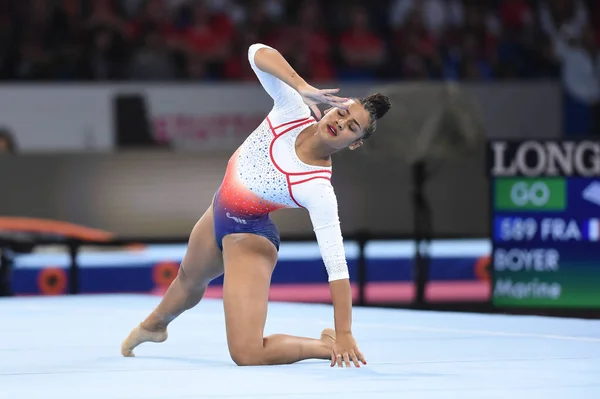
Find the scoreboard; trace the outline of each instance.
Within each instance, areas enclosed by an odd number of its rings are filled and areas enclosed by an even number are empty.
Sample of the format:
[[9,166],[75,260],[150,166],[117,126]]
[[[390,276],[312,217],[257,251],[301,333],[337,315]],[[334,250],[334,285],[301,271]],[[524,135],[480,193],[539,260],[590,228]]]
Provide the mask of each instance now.
[[600,140],[579,140],[575,141],[489,141],[487,151],[487,167],[490,179],[492,254],[492,303],[498,307],[555,308],[600,308]]

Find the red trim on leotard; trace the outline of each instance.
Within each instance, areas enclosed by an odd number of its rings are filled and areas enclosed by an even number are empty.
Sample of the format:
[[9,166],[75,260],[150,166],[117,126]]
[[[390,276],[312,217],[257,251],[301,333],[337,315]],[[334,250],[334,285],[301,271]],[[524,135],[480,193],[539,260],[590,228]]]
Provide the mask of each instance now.
[[[276,140],[283,135],[281,134],[277,135],[272,125],[270,119],[267,117],[266,119],[273,134],[275,136],[270,145],[269,153],[271,160],[275,166],[281,173],[292,176],[300,176],[321,173],[327,173],[332,174],[332,170],[323,169],[314,171],[302,172],[287,172],[280,168],[275,161],[272,152],[273,147]],[[290,130],[286,130],[286,132],[288,131]]]
[[[273,126],[271,122],[269,117],[266,117],[267,121],[269,125],[269,127],[272,133],[275,137],[278,137],[305,124],[314,122],[315,120],[311,117],[293,121],[274,127]],[[295,125],[291,127],[280,133],[277,133],[276,129],[278,129],[284,126],[285,126],[296,123]]]
[[273,129],[275,130],[285,126],[299,122],[300,122],[304,121],[308,119],[313,119],[314,121],[314,118],[310,117],[306,117],[308,118],[304,118],[292,121],[276,126],[271,129]]
[[303,183],[307,182],[311,180],[318,179],[324,179],[330,181],[331,181],[331,179],[330,177],[320,176],[317,176],[313,177],[299,181],[290,183],[292,185],[300,184]]
[[[305,124],[314,121],[312,117],[303,119],[304,122],[298,124],[290,128],[279,134],[275,130],[271,122],[269,117],[266,118],[270,129],[274,137],[269,146],[269,154],[271,161],[278,171],[285,175],[288,187],[288,192],[293,202],[301,208],[305,208],[296,201],[292,192],[292,185],[299,184],[317,178],[321,178],[328,179],[325,177],[315,177],[303,180],[304,181],[292,183],[289,176],[301,176],[322,173],[327,173],[332,174],[331,170],[320,170],[305,172],[285,172],[276,162],[273,155],[273,147],[276,140],[284,134]],[[277,127],[279,127],[293,123],[298,121],[294,121]]]
[[292,184],[290,180],[290,177],[287,173],[286,175],[286,179],[288,187],[288,192],[290,196],[290,197],[294,202],[297,205],[302,208],[306,208],[300,204],[298,203],[293,194],[292,189]]
[[268,123],[270,129],[272,133],[276,138],[277,136],[277,135],[275,131],[275,129],[272,124],[269,117],[266,118],[266,119]]
[[307,121],[300,123],[289,128],[278,134],[277,137],[281,136],[286,133],[299,127],[308,123],[312,123],[314,120],[307,120]]

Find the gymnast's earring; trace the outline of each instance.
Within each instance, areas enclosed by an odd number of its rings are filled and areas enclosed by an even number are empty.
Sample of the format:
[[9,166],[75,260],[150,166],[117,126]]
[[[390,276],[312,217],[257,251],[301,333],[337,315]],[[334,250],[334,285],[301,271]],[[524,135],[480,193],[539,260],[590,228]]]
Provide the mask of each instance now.
[[351,144],[350,144],[348,148],[352,151],[357,149],[363,145],[363,140],[359,140],[357,141],[356,141]]

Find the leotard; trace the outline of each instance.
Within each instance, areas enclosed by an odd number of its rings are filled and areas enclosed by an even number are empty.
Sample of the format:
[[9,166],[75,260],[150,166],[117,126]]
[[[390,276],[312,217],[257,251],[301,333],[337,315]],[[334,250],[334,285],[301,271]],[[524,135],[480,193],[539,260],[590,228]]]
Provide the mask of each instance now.
[[256,65],[254,59],[256,52],[262,48],[271,48],[262,44],[255,44],[249,47],[248,56],[250,64],[264,89],[273,98],[274,106],[263,121],[235,152],[229,160],[224,178],[214,197],[213,207],[216,239],[221,250],[224,235],[235,233],[254,233],[269,239],[279,250],[280,240],[277,228],[269,216],[271,212],[285,208],[305,208],[309,213],[320,251],[330,281],[349,278],[338,212],[338,202],[331,182],[332,168],[310,165],[300,161],[295,149],[295,143],[298,136],[305,128],[317,123],[298,92],[276,77],[260,70]]

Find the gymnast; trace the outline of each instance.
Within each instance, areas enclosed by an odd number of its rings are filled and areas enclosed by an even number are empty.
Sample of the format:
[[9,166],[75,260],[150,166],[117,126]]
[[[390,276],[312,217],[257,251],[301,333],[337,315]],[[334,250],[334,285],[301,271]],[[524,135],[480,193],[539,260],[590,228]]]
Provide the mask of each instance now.
[[[388,97],[380,94],[358,99],[348,99],[335,96],[339,89],[319,90],[303,80],[277,50],[262,44],[253,44],[248,51],[249,62],[264,89],[273,99],[274,105],[266,118],[235,152],[229,160],[222,183],[214,195],[212,204],[191,230],[187,250],[176,276],[159,305],[126,337],[121,346],[122,356],[134,356],[133,349],[144,342],[164,342],[167,338],[167,327],[174,319],[200,302],[210,281],[224,274],[223,297],[228,348],[232,359],[238,366],[290,364],[307,359],[331,360],[330,367],[357,367],[367,363],[352,334],[352,296],[338,213],[337,199],[331,183],[332,167],[331,155],[343,149],[355,150],[374,132],[377,120],[383,117],[391,107]],[[315,339],[279,334],[264,337],[271,277],[277,262],[280,242],[279,233],[269,214],[282,208],[305,208],[308,212],[327,273],[334,312],[333,329],[327,328]],[[323,116],[316,104],[325,104],[330,107]]]

